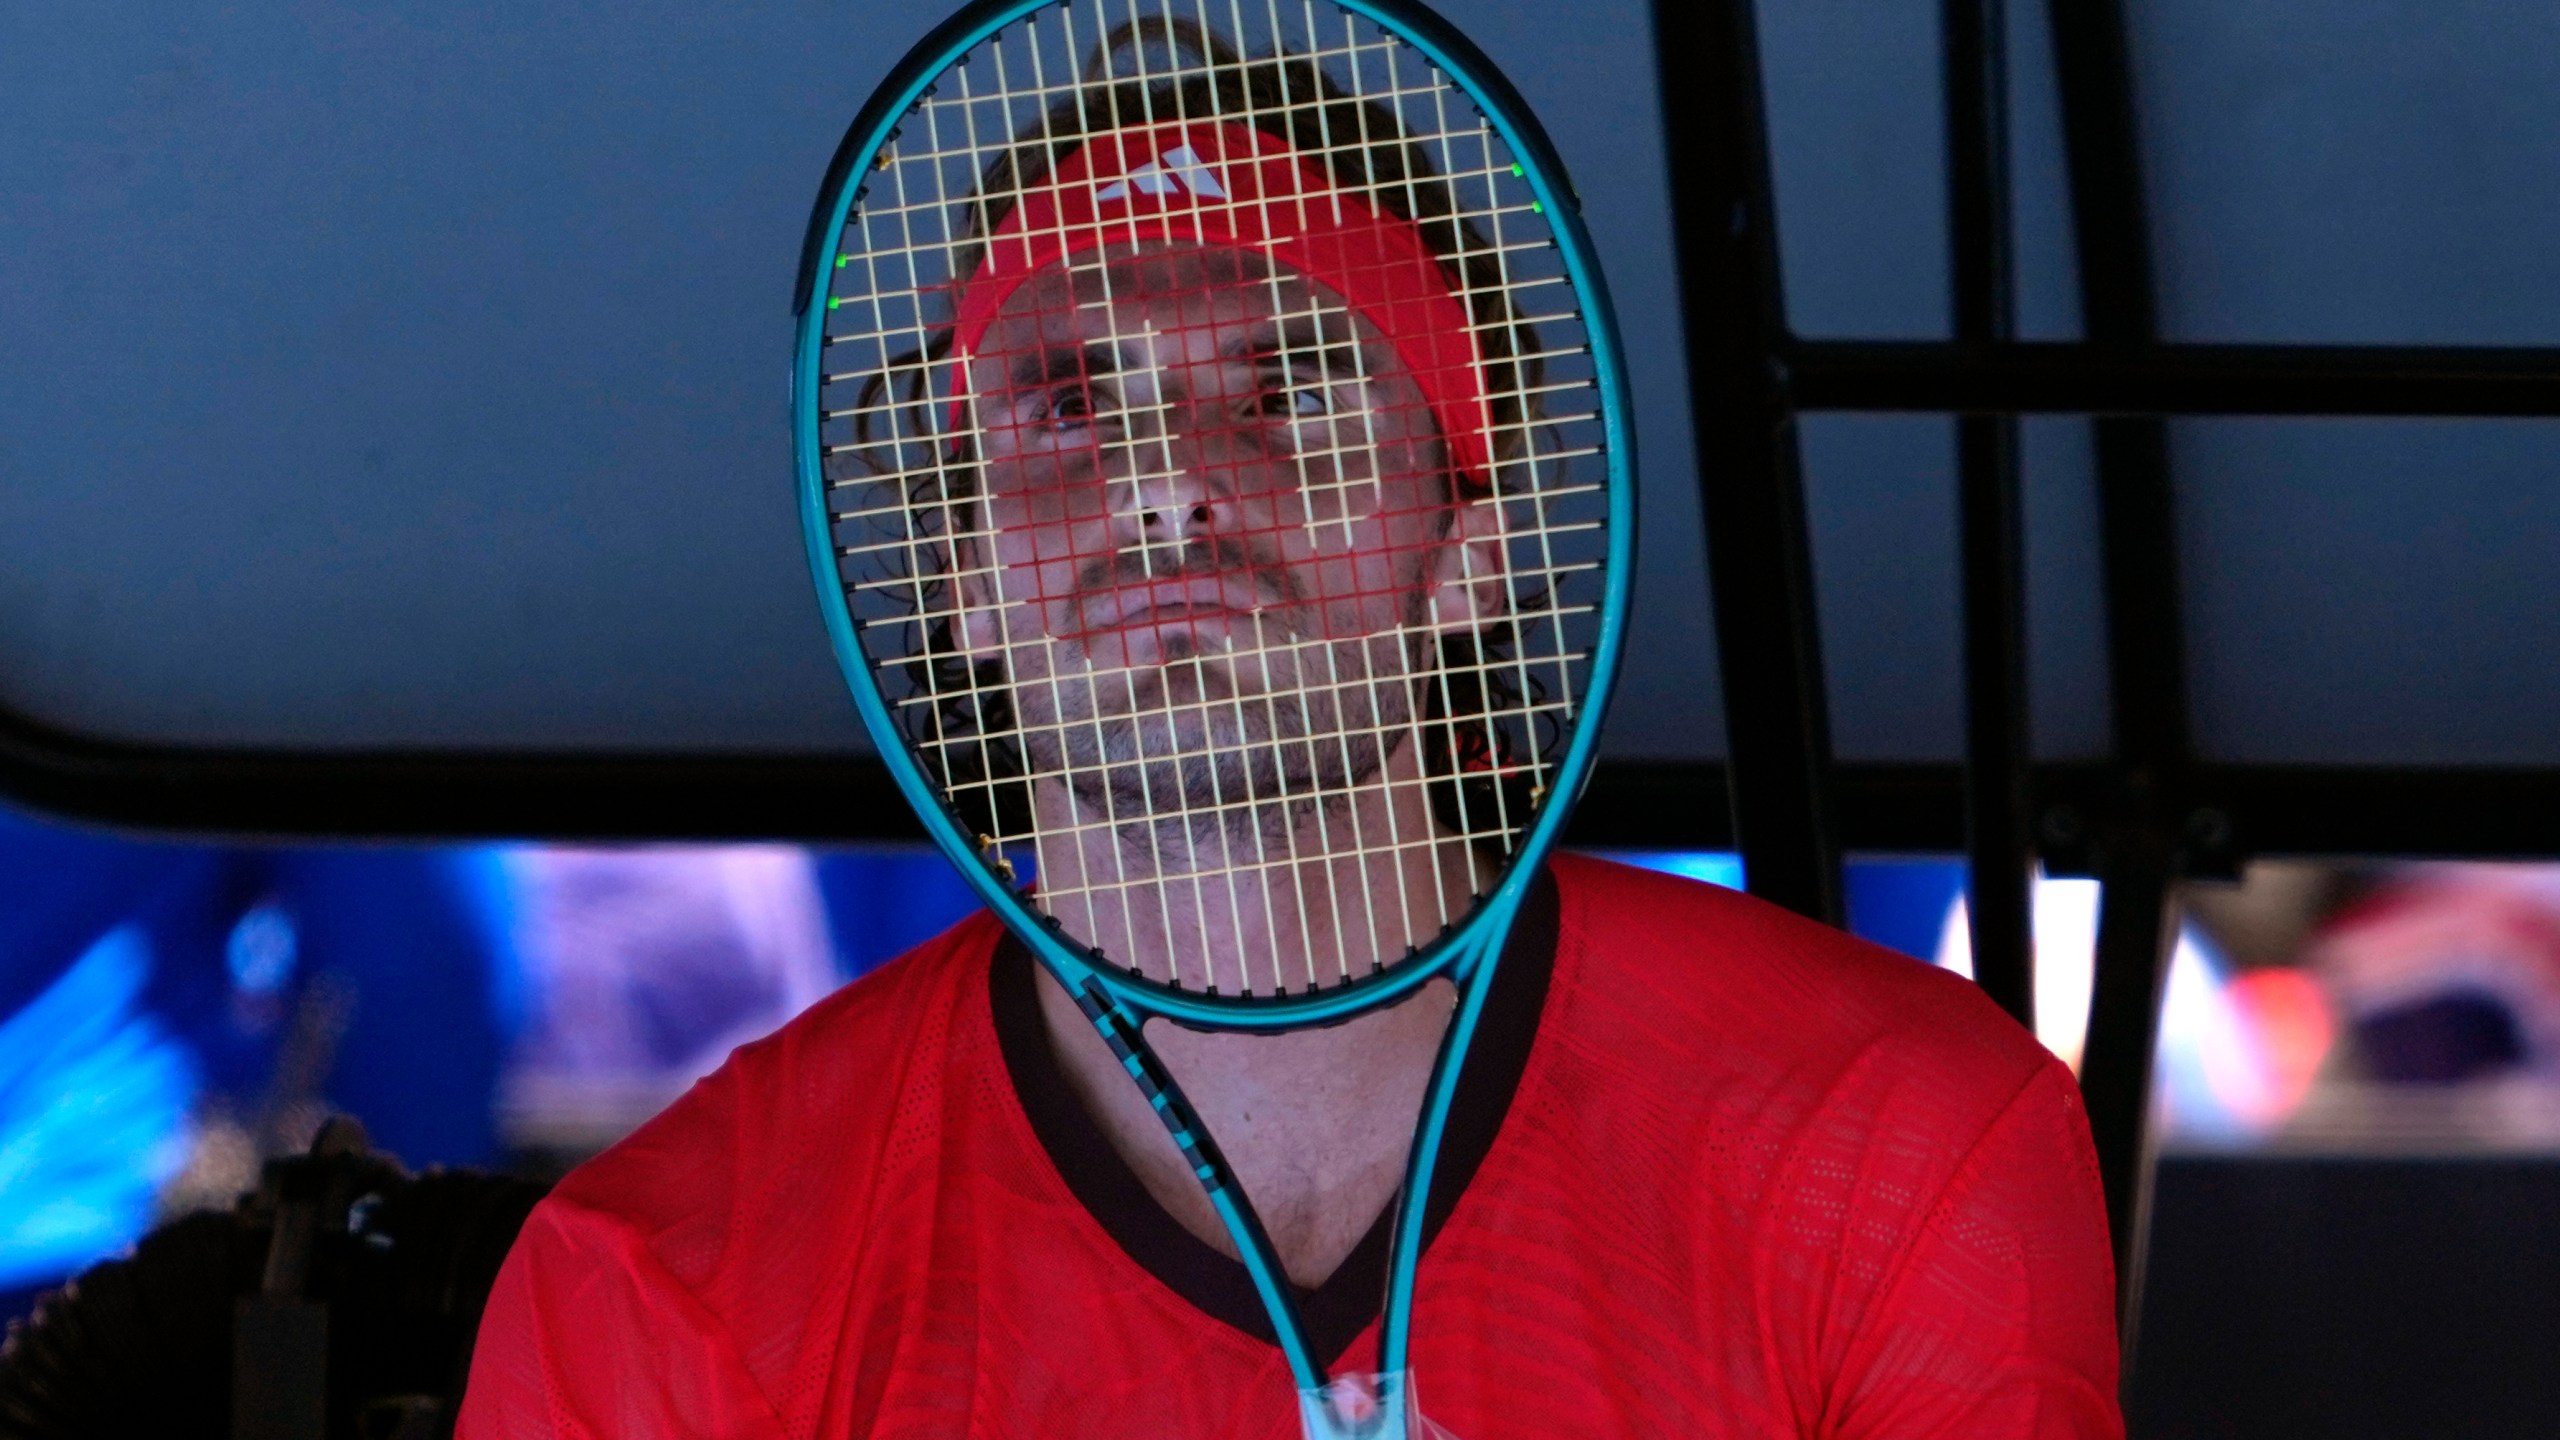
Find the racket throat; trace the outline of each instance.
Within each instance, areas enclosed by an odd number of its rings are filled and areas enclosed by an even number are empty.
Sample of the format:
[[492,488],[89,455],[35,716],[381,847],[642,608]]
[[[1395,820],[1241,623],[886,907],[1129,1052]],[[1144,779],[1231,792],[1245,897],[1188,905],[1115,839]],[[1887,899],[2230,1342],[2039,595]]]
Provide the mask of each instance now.
[[1162,1122],[1229,1233],[1260,1297],[1295,1381],[1306,1440],[1449,1440],[1449,1432],[1422,1417],[1415,1403],[1406,1364],[1414,1281],[1448,1107],[1507,934],[1517,895],[1506,894],[1454,968],[1462,997],[1434,1060],[1420,1133],[1408,1158],[1405,1182],[1394,1199],[1389,1283],[1381,1318],[1381,1373],[1331,1376],[1312,1351],[1294,1291],[1269,1236],[1230,1165],[1171,1074],[1144,1041],[1138,1015],[1090,974],[1069,988],[1076,1004]]
[[1098,983],[1088,978],[1074,996],[1079,1007],[1163,1123],[1194,1176],[1215,1202],[1223,1192],[1240,1195],[1232,1170],[1169,1073],[1141,1038],[1139,1022],[1126,1008],[1114,1002]]
[[1323,1388],[1328,1382],[1308,1340],[1306,1326],[1277,1251],[1231,1167],[1175,1080],[1143,1039],[1138,1017],[1090,976],[1072,988],[1074,1000],[1158,1116],[1228,1232],[1272,1322],[1276,1337],[1301,1392]]

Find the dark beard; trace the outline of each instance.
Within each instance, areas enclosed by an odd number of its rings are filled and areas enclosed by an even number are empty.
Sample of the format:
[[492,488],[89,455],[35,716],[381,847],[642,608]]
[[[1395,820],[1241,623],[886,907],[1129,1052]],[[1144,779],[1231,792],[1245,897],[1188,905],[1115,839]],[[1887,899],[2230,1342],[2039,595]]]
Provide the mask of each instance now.
[[[1352,790],[1374,781],[1403,739],[1414,712],[1414,659],[1404,636],[1306,643],[1300,631],[1265,632],[1301,600],[1286,569],[1233,538],[1209,537],[1150,552],[1124,550],[1082,569],[1079,592],[1190,575],[1246,576],[1275,605],[1230,652],[1204,652],[1188,633],[1165,634],[1160,665],[1100,676],[1074,673],[1031,684],[1018,698],[1034,773],[1061,776],[1084,815],[1108,819],[1131,857],[1158,875],[1249,865],[1286,857],[1289,827],[1321,808],[1345,808]],[[1237,679],[1249,665],[1258,685],[1239,695]],[[1404,620],[1408,629],[1420,618],[1419,598]]]
[[[1339,683],[1240,698],[1221,668],[1187,656],[1155,669],[1096,685],[1067,679],[1032,704],[1034,710],[1056,709],[1057,728],[1034,724],[1025,737],[1037,770],[1062,775],[1082,810],[1111,821],[1123,845],[1161,874],[1261,863],[1284,855],[1288,827],[1323,806],[1343,807],[1350,791],[1374,780],[1401,741],[1412,710],[1407,681],[1369,679],[1365,668]],[[1359,650],[1335,657],[1346,670],[1358,664]]]

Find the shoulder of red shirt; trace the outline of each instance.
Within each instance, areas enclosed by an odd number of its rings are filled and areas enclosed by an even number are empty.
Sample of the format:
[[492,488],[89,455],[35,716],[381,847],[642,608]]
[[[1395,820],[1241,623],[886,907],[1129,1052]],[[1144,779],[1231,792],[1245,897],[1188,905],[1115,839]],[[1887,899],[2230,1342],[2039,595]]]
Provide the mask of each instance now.
[[[1560,895],[1559,998],[1551,998],[1538,1044],[1605,1044],[1630,1075],[1664,1066],[1688,1096],[1765,1087],[1778,1112],[1807,1107],[1915,1105],[1951,1160],[2054,1059],[1967,980],[1726,888],[1589,857],[1562,855],[1554,863]],[[949,1027],[977,1023],[959,1002],[973,992],[1002,927],[984,911],[815,1005],[768,1038],[743,1047],[666,1111],[565,1179],[551,1205],[615,1218],[640,1233],[679,1279],[699,1284],[735,1235],[778,1209],[814,1203],[862,1208],[867,1197],[845,1192],[877,1176],[868,1163],[919,1086],[937,1086]],[[1560,1015],[1565,1004],[1599,1011],[1600,1024]],[[1804,1116],[1769,1115],[1778,1128]]]
[[601,1222],[631,1231],[676,1280],[701,1293],[720,1287],[714,1272],[739,1252],[733,1238],[769,1229],[776,1234],[802,1234],[821,1208],[858,1225],[903,1102],[942,1082],[943,1036],[967,1020],[958,1001],[986,963],[1003,926],[983,910],[817,1002],[771,1035],[743,1046],[664,1111],[566,1176],[543,1205],[557,1222]]
[[1623,1009],[1658,1007],[1690,1022],[1661,1031],[1659,1042],[1718,1070],[1864,1068],[1922,1077],[1941,1091],[1962,1092],[1998,1108],[2036,1072],[2059,1068],[2059,1062],[1965,977],[1815,922],[1739,891],[1592,857],[1565,855],[1555,861],[1562,901],[1560,948],[1579,945],[1588,969],[1578,988]]

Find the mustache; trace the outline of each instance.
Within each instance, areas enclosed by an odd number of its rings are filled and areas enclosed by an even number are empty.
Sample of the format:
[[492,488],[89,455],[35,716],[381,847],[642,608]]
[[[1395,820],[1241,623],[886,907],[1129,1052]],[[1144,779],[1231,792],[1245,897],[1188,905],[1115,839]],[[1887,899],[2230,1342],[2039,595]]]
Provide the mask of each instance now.
[[1301,598],[1293,577],[1277,561],[1258,554],[1234,537],[1214,536],[1189,539],[1174,545],[1128,546],[1086,564],[1077,571],[1076,588],[1080,598],[1133,586],[1189,579],[1242,578],[1267,600],[1292,604]]

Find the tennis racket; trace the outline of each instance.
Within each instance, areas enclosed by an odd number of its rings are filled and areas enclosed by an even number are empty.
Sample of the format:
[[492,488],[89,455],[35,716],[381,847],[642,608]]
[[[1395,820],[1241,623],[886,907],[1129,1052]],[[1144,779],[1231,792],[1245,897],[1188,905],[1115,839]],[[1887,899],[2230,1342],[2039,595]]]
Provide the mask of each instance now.
[[[841,144],[817,202],[798,278],[794,430],[806,545],[835,649],[869,736],[936,842],[1085,1013],[1162,1118],[1229,1232],[1272,1318],[1310,1436],[1403,1436],[1414,1426],[1407,1358],[1425,1205],[1454,1091],[1513,917],[1588,775],[1627,616],[1635,507],[1626,384],[1603,283],[1562,167],[1523,103],[1483,56],[1436,15],[1404,0],[983,0],[933,31],[870,98]],[[1311,1350],[1286,1276],[1244,1190],[1143,1033],[1150,1021],[1261,1033],[1329,1023],[1396,1001],[1445,976],[1457,991],[1395,1206],[1378,1375],[1337,1384]]]

